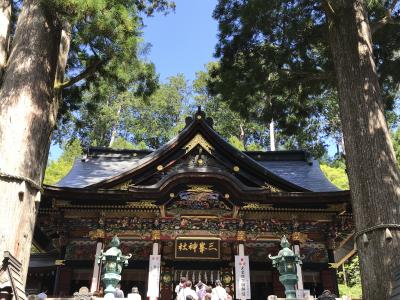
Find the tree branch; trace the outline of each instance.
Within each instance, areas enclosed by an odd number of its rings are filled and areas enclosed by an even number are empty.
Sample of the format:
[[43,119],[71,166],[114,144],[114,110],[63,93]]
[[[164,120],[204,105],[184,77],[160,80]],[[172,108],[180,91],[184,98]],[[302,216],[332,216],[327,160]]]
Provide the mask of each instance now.
[[291,79],[298,78],[300,78],[302,82],[312,81],[319,80],[329,80],[333,78],[334,78],[334,74],[329,72],[316,72],[314,73],[310,72],[294,71],[287,69],[281,69],[281,70],[277,72],[283,74],[287,76]]
[[55,89],[63,89],[69,87],[78,82],[84,79],[85,79],[96,72],[104,63],[104,61],[98,60],[97,60],[83,71],[79,74],[75,76],[64,82],[55,84]]
[[322,1],[322,7],[326,14],[332,18],[335,14],[335,12],[332,6],[332,5],[329,0],[326,0]]
[[389,6],[386,12],[384,17],[383,17],[379,20],[373,23],[372,22],[370,26],[371,30],[372,35],[373,34],[377,31],[383,27],[388,24],[400,24],[400,23],[393,20],[392,15],[393,11],[398,3],[400,2],[400,0],[394,0]]

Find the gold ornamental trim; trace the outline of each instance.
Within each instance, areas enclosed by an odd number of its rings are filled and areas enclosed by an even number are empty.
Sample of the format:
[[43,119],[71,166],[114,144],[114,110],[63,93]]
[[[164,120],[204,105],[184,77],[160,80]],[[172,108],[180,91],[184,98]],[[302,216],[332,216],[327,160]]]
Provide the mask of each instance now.
[[161,239],[161,231],[159,230],[153,230],[151,233],[151,239],[152,241],[156,241]]
[[187,191],[190,192],[204,193],[207,192],[213,192],[213,186],[211,185],[188,185],[188,187]]
[[186,154],[188,153],[198,145],[199,145],[206,151],[211,155],[214,150],[214,149],[201,134],[197,133],[199,134],[194,135],[196,136],[186,144],[183,148],[184,149]]
[[300,232],[295,232],[292,234],[292,238],[293,242],[297,242],[302,244],[305,243],[308,237],[308,235]]
[[130,179],[129,181],[127,181],[113,187],[113,189],[124,190],[128,190],[131,184],[131,183]]
[[135,202],[127,202],[127,206],[130,208],[153,209],[157,209],[158,207],[158,206],[154,204],[154,201],[142,200],[143,201]]
[[100,229],[95,229],[97,230],[93,230],[89,232],[89,236],[91,240],[104,239],[105,237],[105,231]]
[[236,240],[240,242],[245,242],[246,240],[246,232],[244,231],[238,231],[236,236]]
[[244,210],[266,210],[273,209],[273,204],[267,204],[251,203],[247,203],[246,205],[241,208]]
[[272,193],[275,193],[280,192],[282,191],[278,188],[267,183],[264,183],[263,188],[268,191]]

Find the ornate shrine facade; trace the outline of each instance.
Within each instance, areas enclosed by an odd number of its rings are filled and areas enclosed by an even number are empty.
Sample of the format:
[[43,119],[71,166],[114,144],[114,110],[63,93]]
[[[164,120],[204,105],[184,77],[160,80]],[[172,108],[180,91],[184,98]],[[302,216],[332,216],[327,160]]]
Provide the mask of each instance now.
[[192,117],[187,118],[185,128],[178,136],[156,151],[91,148],[83,158],[77,160],[68,175],[55,186],[46,186],[42,198],[36,226],[34,243],[41,253],[32,255],[26,288],[34,292],[47,288],[49,294],[56,296],[71,295],[82,286],[98,289],[98,272],[95,265],[95,256],[116,234],[120,238],[122,253],[132,253],[133,257],[122,275],[122,286],[126,293],[133,286],[138,286],[142,296],[146,294],[150,253],[161,254],[161,270],[160,283],[161,299],[174,299],[173,289],[182,275],[194,281],[212,282],[219,279],[234,292],[234,256],[238,254],[240,246],[249,257],[252,299],[264,299],[271,294],[283,296],[284,290],[278,279],[279,275],[268,259],[268,254],[277,254],[280,239],[285,233],[297,247],[303,257],[302,275],[304,288],[320,294],[325,288],[337,292],[336,270],[330,267],[348,255],[352,248],[347,249],[353,230],[349,191],[340,190],[330,183],[320,170],[318,162],[303,151],[243,152],[236,149],[219,136],[213,128],[212,121],[200,110]]

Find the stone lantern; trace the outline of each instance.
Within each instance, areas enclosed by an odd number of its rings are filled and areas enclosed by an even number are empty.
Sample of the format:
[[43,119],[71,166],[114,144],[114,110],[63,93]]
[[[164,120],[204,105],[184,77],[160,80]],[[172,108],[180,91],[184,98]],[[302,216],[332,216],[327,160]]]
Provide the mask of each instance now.
[[282,237],[281,244],[282,249],[279,252],[277,256],[273,256],[269,255],[269,257],[272,261],[273,267],[277,268],[280,274],[279,281],[284,285],[285,289],[285,294],[287,299],[296,299],[296,295],[295,286],[298,282],[297,271],[296,265],[302,263],[300,257],[296,254],[289,248],[290,244],[285,236]]
[[120,240],[115,235],[110,243],[110,247],[106,252],[101,251],[100,255],[97,257],[98,263],[102,262],[103,264],[102,276],[101,279],[105,288],[104,292],[107,294],[114,293],[116,289],[117,284],[121,281],[121,275],[123,265],[128,266],[128,261],[132,255],[130,254],[124,256],[119,248],[120,246]]

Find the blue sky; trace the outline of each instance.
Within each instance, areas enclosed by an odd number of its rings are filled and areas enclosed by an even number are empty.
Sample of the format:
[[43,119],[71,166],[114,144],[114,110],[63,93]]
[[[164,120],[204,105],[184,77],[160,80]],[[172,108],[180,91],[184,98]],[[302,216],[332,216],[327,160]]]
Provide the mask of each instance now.
[[217,0],[175,0],[176,6],[176,10],[166,16],[156,14],[154,17],[145,19],[144,40],[152,45],[150,53],[148,55],[148,59],[154,63],[157,71],[160,75],[160,80],[164,83],[166,78],[180,73],[184,74],[187,79],[193,80],[196,72],[204,69],[204,65],[210,61],[214,60],[213,56],[215,45],[217,41],[217,23],[212,17],[212,13],[217,3]]

